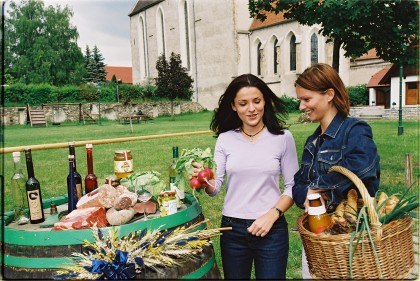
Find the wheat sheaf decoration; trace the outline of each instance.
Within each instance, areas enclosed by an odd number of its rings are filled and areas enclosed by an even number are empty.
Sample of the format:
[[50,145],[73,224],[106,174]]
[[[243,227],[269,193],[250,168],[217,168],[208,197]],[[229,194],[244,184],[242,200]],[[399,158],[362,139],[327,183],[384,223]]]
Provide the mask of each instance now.
[[106,237],[100,228],[92,228],[94,238],[94,242],[84,241],[83,246],[84,250],[83,253],[74,253],[72,254],[75,265],[65,267],[54,276],[55,279],[85,279],[89,280],[100,279],[118,280],[127,279],[133,279],[145,268],[159,271],[159,267],[167,267],[176,266],[187,259],[194,259],[202,250],[204,246],[208,246],[212,243],[209,238],[221,235],[221,231],[230,230],[230,227],[224,228],[195,230],[199,227],[207,223],[208,219],[187,227],[183,226],[174,229],[162,231],[158,229],[154,230],[144,230],[133,232],[126,236],[119,238],[117,228],[110,228]]

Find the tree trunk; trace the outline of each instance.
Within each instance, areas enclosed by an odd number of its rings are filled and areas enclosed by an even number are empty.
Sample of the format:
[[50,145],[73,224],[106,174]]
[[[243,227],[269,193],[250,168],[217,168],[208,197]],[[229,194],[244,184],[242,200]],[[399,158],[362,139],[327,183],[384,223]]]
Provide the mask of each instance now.
[[175,101],[171,100],[171,112],[172,120],[174,120],[174,102]]
[[339,67],[340,51],[340,47],[342,43],[341,40],[337,39],[334,39],[333,52],[333,58],[332,65],[333,69],[335,69],[339,74]]

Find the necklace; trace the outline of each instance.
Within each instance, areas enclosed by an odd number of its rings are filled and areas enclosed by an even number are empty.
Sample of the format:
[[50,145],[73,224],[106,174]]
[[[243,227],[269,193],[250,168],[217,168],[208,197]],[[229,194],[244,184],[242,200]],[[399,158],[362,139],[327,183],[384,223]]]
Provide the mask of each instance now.
[[257,133],[253,134],[249,134],[244,131],[242,127],[241,126],[241,130],[244,134],[250,138],[250,140],[248,141],[253,142],[254,139],[253,138],[261,132],[265,127],[265,125],[263,125],[263,126]]

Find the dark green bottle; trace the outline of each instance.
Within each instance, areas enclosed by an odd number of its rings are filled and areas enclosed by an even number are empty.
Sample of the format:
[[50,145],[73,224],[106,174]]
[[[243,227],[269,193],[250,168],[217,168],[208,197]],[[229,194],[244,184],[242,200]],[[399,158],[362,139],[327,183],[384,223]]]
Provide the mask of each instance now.
[[43,210],[41,190],[39,181],[35,178],[32,158],[31,149],[25,149],[26,166],[27,166],[28,179],[26,182],[26,190],[28,202],[29,214],[31,224],[35,224],[40,223],[45,221],[44,211]]

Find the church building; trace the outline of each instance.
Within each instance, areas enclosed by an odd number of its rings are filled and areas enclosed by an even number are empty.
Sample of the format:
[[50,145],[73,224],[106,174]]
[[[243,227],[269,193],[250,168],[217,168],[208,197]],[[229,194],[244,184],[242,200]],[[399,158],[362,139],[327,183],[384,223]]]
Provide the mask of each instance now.
[[[133,84],[148,84],[157,76],[156,61],[163,52],[168,59],[172,52],[181,55],[182,62],[194,80],[194,94],[192,100],[211,110],[217,107],[218,100],[232,79],[244,73],[251,73],[258,76],[267,83],[276,95],[295,97],[294,83],[300,73],[312,64],[319,62],[332,64],[333,43],[326,43],[327,39],[319,34],[320,25],[308,26],[299,24],[296,20],[284,19],[283,14],[267,14],[267,18],[264,22],[251,18],[248,9],[248,0],[150,0],[139,0],[129,14],[130,20]],[[347,86],[367,84],[372,75],[389,64],[373,56],[351,60],[345,57],[341,51],[339,74]]]

